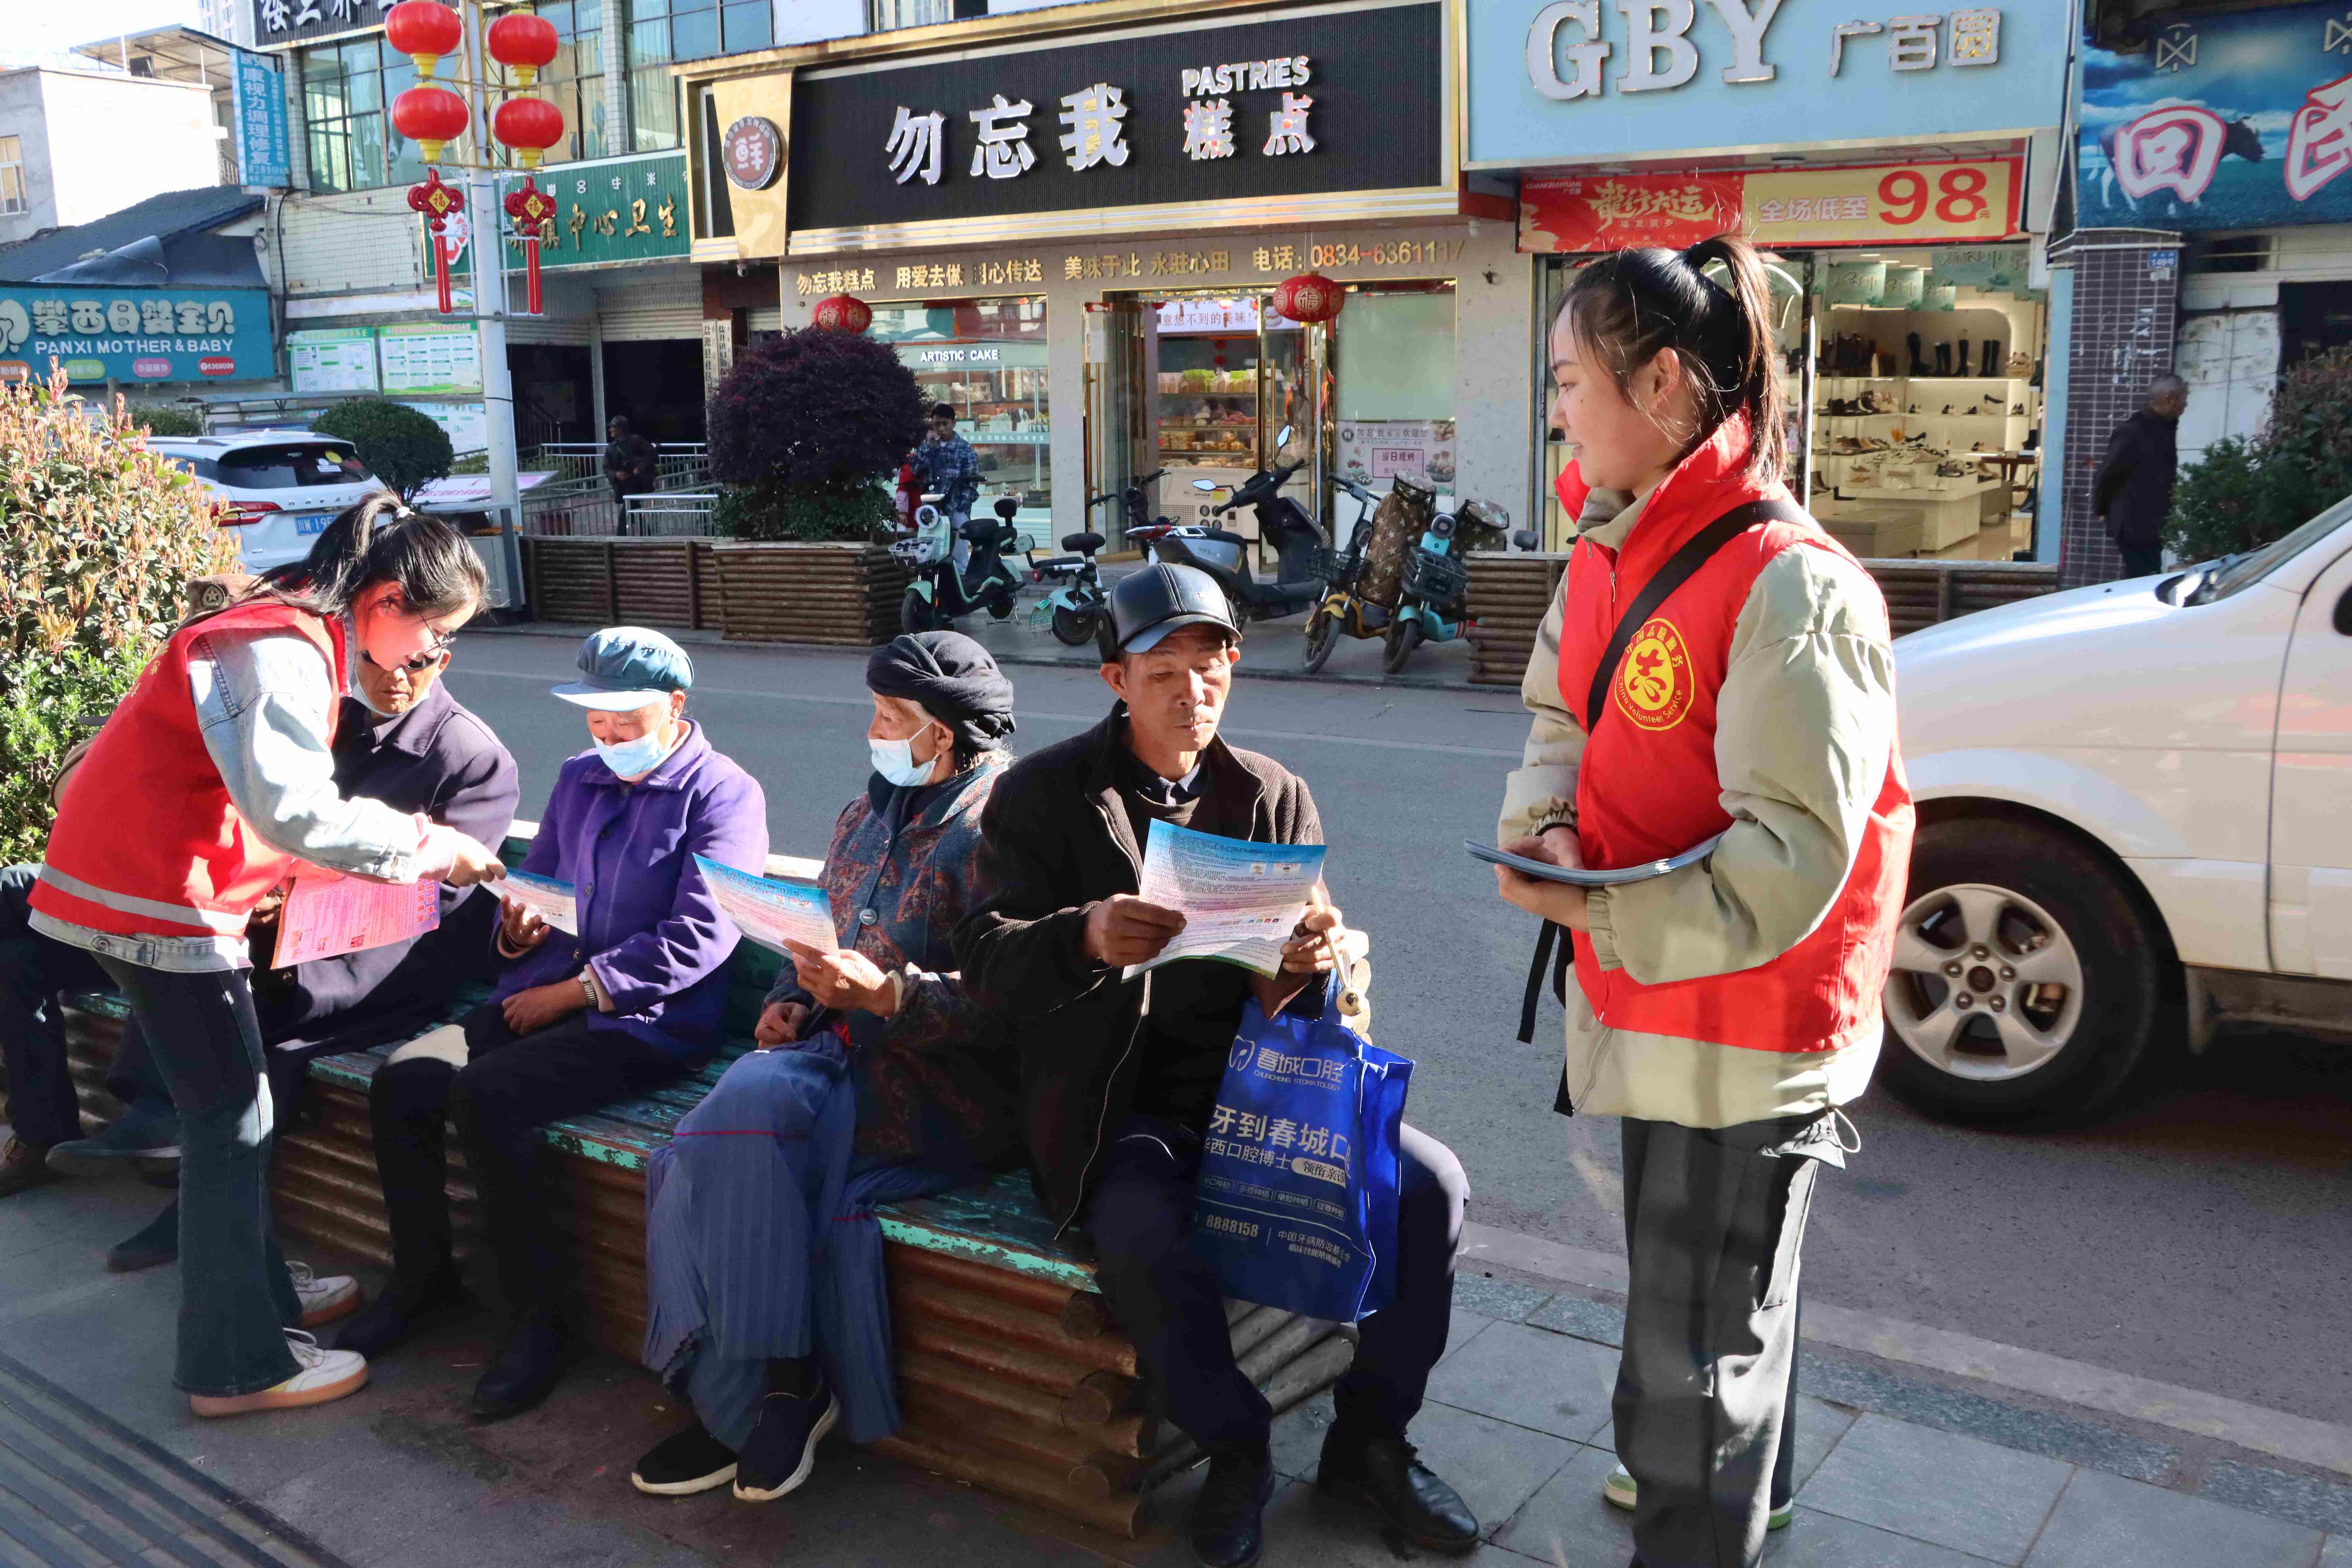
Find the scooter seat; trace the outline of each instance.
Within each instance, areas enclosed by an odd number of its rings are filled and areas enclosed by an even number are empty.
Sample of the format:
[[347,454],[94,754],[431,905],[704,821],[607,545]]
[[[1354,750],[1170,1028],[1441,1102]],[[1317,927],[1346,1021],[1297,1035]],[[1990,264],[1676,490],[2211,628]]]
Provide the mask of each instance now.
[[1086,564],[1082,556],[1068,555],[1031,562],[1032,569],[1040,572],[1056,572],[1077,568]]
[[1062,548],[1066,551],[1087,553],[1091,553],[1100,549],[1106,542],[1105,536],[1099,532],[1087,531],[1066,536],[1061,541]]

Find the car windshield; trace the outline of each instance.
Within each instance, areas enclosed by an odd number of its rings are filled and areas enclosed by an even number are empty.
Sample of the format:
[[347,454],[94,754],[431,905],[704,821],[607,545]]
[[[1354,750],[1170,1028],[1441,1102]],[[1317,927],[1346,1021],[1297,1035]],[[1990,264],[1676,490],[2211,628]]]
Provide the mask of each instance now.
[[2226,598],[2260,581],[2312,545],[2334,532],[2352,517],[2352,496],[2348,496],[2288,534],[2252,551],[2233,555],[2190,569],[2194,580],[2180,602],[2187,604],[2205,604]]
[[354,448],[347,445],[307,444],[240,447],[218,458],[218,481],[234,489],[266,489],[341,487],[369,482],[372,477],[359,460]]

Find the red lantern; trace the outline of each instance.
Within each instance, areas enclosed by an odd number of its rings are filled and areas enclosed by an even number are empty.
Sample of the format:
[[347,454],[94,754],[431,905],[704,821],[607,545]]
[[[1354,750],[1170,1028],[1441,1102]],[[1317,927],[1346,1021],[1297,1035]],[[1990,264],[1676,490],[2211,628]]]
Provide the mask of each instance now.
[[428,168],[426,181],[407,190],[407,201],[412,209],[425,216],[436,267],[439,311],[445,315],[452,312],[450,270],[451,257],[441,241],[447,219],[461,210],[465,201],[460,194],[442,182],[438,169]]
[[498,107],[492,121],[493,133],[500,142],[516,150],[518,161],[526,170],[536,168],[543,150],[563,140],[566,122],[560,110],[547,101],[530,97],[510,98]]
[[465,132],[470,117],[465,100],[457,94],[439,86],[421,85],[404,91],[395,99],[392,111],[393,124],[401,135],[417,142],[422,158],[428,163],[439,162],[446,143],[459,139]]
[[514,220],[525,252],[527,281],[527,313],[536,315],[541,312],[540,250],[544,226],[556,216],[559,205],[547,195],[538,190],[532,178],[527,175],[523,188],[504,197],[504,209]]
[[1287,319],[1303,323],[1328,321],[1341,312],[1346,296],[1343,287],[1327,277],[1312,272],[1287,278],[1274,289],[1274,310]]
[[866,303],[851,295],[837,294],[819,300],[813,309],[812,324],[822,329],[841,331],[855,334],[865,332],[871,324],[873,312]]
[[456,53],[463,43],[463,23],[456,11],[436,0],[404,0],[385,13],[385,38],[394,50],[409,56],[415,64],[420,81],[430,81],[439,58]]
[[543,17],[526,12],[511,12],[492,22],[485,33],[485,46],[492,58],[513,69],[519,85],[526,90],[531,87],[538,70],[554,60],[559,49],[559,36],[553,25]]

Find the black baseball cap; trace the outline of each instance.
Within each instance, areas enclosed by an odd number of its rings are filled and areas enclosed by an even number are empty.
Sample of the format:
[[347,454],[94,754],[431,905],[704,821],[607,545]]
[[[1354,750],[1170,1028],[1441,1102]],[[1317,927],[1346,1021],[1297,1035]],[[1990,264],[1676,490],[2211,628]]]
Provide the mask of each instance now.
[[1155,647],[1169,635],[1185,626],[1202,625],[1219,627],[1234,642],[1241,637],[1225,595],[1215,580],[1196,567],[1161,563],[1150,564],[1119,581],[1109,596],[1115,648],[1121,653],[1142,653]]

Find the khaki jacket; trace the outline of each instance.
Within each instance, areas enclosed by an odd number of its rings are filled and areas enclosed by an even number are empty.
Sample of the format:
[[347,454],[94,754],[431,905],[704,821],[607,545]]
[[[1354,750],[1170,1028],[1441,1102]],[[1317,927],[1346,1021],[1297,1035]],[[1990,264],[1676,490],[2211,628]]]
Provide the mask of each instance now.
[[[1733,826],[1713,857],[1664,877],[1591,893],[1591,943],[1601,963],[1649,984],[1745,970],[1778,958],[1811,932],[1845,884],[1886,771],[1896,728],[1890,636],[1880,592],[1860,566],[1823,550],[1788,549],[1757,576],[1737,622],[1718,703],[1717,772]],[[1822,1051],[1790,1053],[1604,1027],[1577,984],[1567,992],[1566,1089],[1578,1112],[1628,1116],[1706,1129],[1819,1111],[1856,1099],[1868,1085],[1883,1028],[1874,1017]],[[1522,679],[1522,700],[1533,717],[1521,766],[1507,777],[1498,843],[1576,823],[1577,777],[1585,741],[1581,721],[1558,689],[1565,574]],[[1593,489],[1580,521],[1584,537],[1613,552],[1637,527],[1646,497]]]

